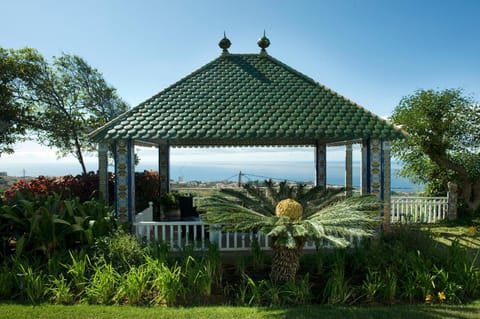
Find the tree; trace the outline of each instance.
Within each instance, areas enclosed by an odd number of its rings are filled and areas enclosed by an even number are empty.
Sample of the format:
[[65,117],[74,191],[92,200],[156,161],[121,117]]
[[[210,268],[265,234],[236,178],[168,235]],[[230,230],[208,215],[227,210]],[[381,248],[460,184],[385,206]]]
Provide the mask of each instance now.
[[6,49],[0,47],[0,156],[4,153],[12,153],[14,143],[23,139],[28,129],[37,125],[34,119],[32,105],[30,104],[21,103],[21,99],[28,86],[31,87],[32,83],[41,70],[41,66],[44,62],[42,56],[35,50],[28,48],[18,50]]
[[425,183],[427,192],[431,194],[445,193],[448,189],[448,182],[455,182],[459,188],[459,199],[462,199],[470,210],[477,210],[480,205],[480,104],[476,102],[470,97],[464,95],[461,89],[447,89],[442,91],[428,90],[420,90],[409,96],[404,97],[394,111],[392,117],[394,124],[400,125],[407,133],[405,139],[394,141],[392,145],[392,149],[394,156],[403,161],[405,165],[399,174],[416,182]]
[[299,261],[303,251],[303,247],[307,239],[319,240],[324,239],[340,247],[345,247],[350,244],[345,238],[349,236],[372,236],[375,227],[379,222],[380,206],[378,201],[374,196],[352,197],[343,200],[338,196],[345,191],[341,189],[323,189],[318,187],[308,190],[302,185],[291,187],[285,182],[281,183],[277,188],[269,181],[265,191],[258,187],[246,184],[243,191],[225,189],[205,200],[200,205],[200,210],[206,212],[201,214],[201,218],[205,223],[221,225],[221,230],[238,231],[258,231],[271,236],[271,242],[273,253],[270,277],[275,282],[284,282],[293,280],[299,268]]
[[41,73],[34,80],[23,103],[34,105],[37,112],[39,126],[37,139],[43,144],[58,149],[58,155],[62,157],[71,154],[78,160],[82,168],[83,173],[87,173],[84,160],[84,152],[93,151],[95,146],[88,137],[88,133],[127,110],[127,105],[118,96],[115,89],[106,83],[101,73],[87,64],[82,58],[74,55],[63,54],[59,57],[54,57],[51,64],[43,63]]

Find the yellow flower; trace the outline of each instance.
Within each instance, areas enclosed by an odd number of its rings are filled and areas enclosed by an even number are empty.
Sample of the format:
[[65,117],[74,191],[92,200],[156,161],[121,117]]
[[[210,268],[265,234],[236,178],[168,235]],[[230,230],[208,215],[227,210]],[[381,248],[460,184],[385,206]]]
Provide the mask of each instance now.
[[438,292],[437,297],[438,295],[438,299],[442,302],[447,299],[446,298],[446,297],[444,292]]
[[475,226],[471,226],[468,228],[468,232],[474,234],[476,231],[476,227]]
[[425,301],[428,305],[429,304],[432,302],[433,298],[434,297],[430,294],[428,294],[425,299]]
[[298,220],[302,217],[303,213],[303,208],[301,204],[292,199],[286,199],[279,202],[276,207],[276,211],[275,212],[277,217],[286,216],[290,218],[290,219],[294,221]]

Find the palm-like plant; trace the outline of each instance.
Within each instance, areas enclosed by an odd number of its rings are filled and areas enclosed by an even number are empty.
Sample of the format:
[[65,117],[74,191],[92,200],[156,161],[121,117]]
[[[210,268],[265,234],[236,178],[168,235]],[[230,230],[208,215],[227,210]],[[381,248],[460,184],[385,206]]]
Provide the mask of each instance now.
[[206,213],[201,214],[201,218],[205,223],[221,225],[221,230],[236,231],[258,231],[271,236],[273,253],[270,277],[274,282],[286,282],[294,279],[299,268],[299,263],[305,242],[310,239],[315,240],[326,240],[338,247],[347,247],[350,243],[346,238],[350,236],[371,236],[374,232],[375,226],[379,224],[380,202],[373,196],[357,196],[345,198],[343,194],[346,189],[325,189],[318,187],[308,189],[303,185],[289,186],[285,181],[276,186],[271,181],[267,181],[265,189],[248,184],[244,185],[244,190],[223,189],[200,203],[200,209]]

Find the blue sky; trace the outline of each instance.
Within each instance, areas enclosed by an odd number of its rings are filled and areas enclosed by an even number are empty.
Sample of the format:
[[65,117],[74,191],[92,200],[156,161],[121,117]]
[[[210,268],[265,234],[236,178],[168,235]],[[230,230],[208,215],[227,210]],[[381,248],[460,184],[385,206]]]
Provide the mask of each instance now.
[[[420,89],[462,88],[476,99],[480,101],[480,40],[480,1],[472,0],[375,1],[371,0],[319,1],[252,0],[236,1],[181,1],[43,1],[3,0],[1,4],[2,12],[0,42],[1,47],[17,49],[26,46],[36,48],[47,58],[64,52],[79,55],[99,70],[125,101],[133,107],[221,54],[217,44],[225,32],[232,42],[230,53],[254,53],[259,51],[256,42],[265,29],[270,41],[269,54],[381,116],[389,115],[402,97]],[[56,159],[51,153],[30,143],[18,146],[15,155],[0,158],[0,171],[20,168],[30,163],[33,155],[40,162],[40,153],[48,163]],[[310,150],[293,150],[293,157],[310,158]],[[279,153],[291,158],[292,151],[278,150]],[[244,152],[242,156],[251,157],[252,153]]]

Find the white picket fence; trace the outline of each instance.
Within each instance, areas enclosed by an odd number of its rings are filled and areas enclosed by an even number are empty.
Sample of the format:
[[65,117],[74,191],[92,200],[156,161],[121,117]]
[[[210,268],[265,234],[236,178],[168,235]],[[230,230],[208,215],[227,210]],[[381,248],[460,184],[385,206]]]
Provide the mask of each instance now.
[[[220,232],[216,226],[208,226],[200,221],[179,221],[147,222],[143,221],[134,223],[136,235],[139,240],[149,243],[160,241],[167,243],[172,250],[177,251],[186,246],[192,246],[194,250],[205,250],[210,243],[217,244],[220,251],[250,251],[252,248],[255,241],[261,250],[271,250],[269,235],[258,232]],[[316,249],[315,242],[306,242],[304,249],[309,250]],[[350,240],[353,244],[360,239],[352,237]],[[324,246],[329,246],[325,242]]]
[[435,223],[445,219],[448,211],[448,201],[447,197],[392,197],[391,204],[391,210],[390,223]]
[[[228,232],[220,232],[217,227],[207,225],[200,221],[165,221],[157,222],[152,221],[153,211],[151,203],[150,207],[138,214],[134,223],[135,232],[138,239],[150,243],[158,241],[166,242],[174,250],[179,250],[186,246],[190,245],[196,250],[205,250],[210,242],[218,245],[219,251],[250,251],[254,242],[258,243],[260,249],[265,250],[270,250],[270,240],[268,236],[262,233]],[[446,197],[393,197],[391,201],[391,223],[434,223],[446,218],[447,214],[448,204]],[[309,250],[316,249],[315,242],[306,242],[304,249]],[[356,237],[352,237],[348,240],[353,244],[358,243],[360,239]],[[324,247],[330,247],[326,241],[319,244]]]

